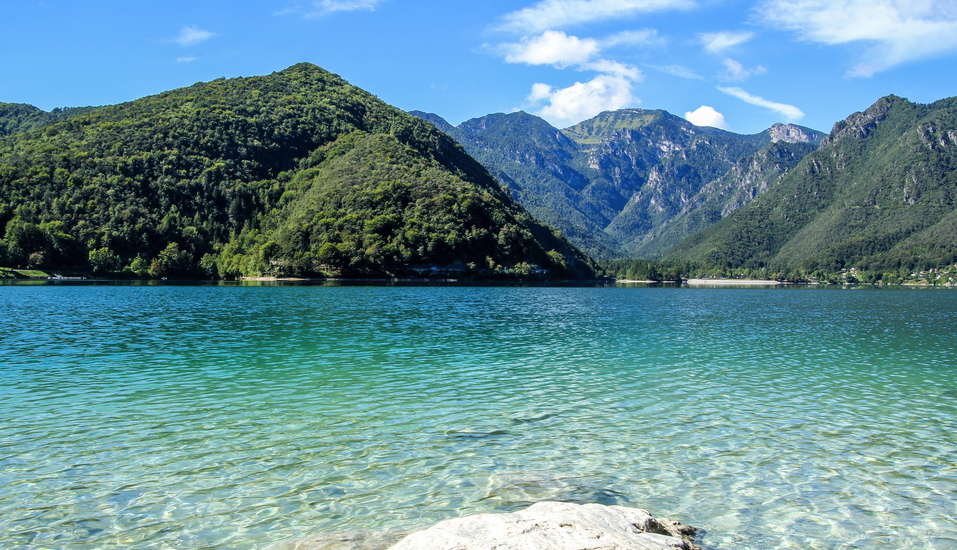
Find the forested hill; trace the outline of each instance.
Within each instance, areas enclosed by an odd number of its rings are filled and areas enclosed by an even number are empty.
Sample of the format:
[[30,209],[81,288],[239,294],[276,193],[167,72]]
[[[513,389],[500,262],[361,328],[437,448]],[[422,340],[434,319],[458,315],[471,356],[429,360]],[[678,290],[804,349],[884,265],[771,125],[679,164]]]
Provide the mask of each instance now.
[[38,128],[54,122],[67,119],[96,110],[98,107],[83,107],[57,108],[47,112],[30,105],[10,103],[0,103],[0,137],[14,133],[27,131],[31,129]]
[[431,125],[394,108],[314,65],[300,64],[269,76],[218,80],[57,119],[28,108],[4,106],[6,136],[0,139],[0,264],[173,276],[234,276],[281,275],[397,276],[448,271],[477,275],[547,273],[561,277],[592,276],[593,263],[554,230],[536,221],[461,146]]
[[866,110],[837,123],[817,151],[806,156],[765,194],[708,229],[682,242],[669,256],[670,260],[716,266],[785,268],[829,272],[853,268],[897,277],[900,271],[941,266],[957,262],[957,97],[925,105],[913,103],[899,97],[887,96]]

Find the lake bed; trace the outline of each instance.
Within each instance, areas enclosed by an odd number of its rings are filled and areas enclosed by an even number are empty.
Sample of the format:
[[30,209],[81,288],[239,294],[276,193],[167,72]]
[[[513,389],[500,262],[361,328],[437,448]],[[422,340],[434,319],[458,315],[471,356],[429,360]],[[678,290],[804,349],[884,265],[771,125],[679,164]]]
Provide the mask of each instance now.
[[290,284],[158,285],[45,283],[0,285],[0,357],[0,548],[258,548],[315,533],[352,529],[418,529],[447,518],[481,512],[512,511],[546,499],[634,506],[702,529],[706,548],[957,548],[957,292],[939,289],[807,287],[732,288]]

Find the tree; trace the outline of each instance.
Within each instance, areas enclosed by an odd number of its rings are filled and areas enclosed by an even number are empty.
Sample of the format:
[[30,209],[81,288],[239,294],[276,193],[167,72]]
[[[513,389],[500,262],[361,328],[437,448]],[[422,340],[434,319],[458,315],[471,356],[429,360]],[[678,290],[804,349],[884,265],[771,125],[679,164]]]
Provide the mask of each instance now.
[[5,238],[8,249],[8,253],[12,262],[18,264],[26,262],[31,253],[36,252],[42,249],[44,244],[43,232],[37,226],[32,223],[23,221],[18,217],[10,221],[7,225]]
[[91,265],[94,273],[101,274],[116,272],[120,264],[120,258],[111,250],[107,247],[102,247],[89,252],[89,262]]
[[150,264],[141,256],[137,255],[133,260],[130,265],[125,268],[126,271],[139,277],[146,277],[150,274],[149,270]]
[[339,267],[341,264],[343,259],[343,255],[338,247],[332,243],[326,242],[319,248],[318,257],[320,263],[333,267]]
[[188,252],[180,250],[179,245],[175,242],[169,244],[150,264],[149,271],[153,276],[176,275],[180,276],[189,274],[192,270],[192,259]]

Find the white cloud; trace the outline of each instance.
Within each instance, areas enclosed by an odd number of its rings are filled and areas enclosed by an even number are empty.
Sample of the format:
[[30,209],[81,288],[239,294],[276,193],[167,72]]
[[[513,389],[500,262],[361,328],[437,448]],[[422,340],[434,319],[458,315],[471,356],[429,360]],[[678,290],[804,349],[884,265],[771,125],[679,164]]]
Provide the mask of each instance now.
[[551,65],[561,69],[572,67],[580,71],[593,71],[623,77],[636,82],[643,78],[641,71],[635,67],[608,59],[595,59],[601,52],[599,42],[593,39],[582,39],[578,37],[567,35],[563,32],[550,30],[535,38],[523,38],[520,43],[503,44],[497,48],[504,55],[506,62],[534,65]]
[[564,32],[548,30],[544,32],[541,36],[529,39],[525,38],[518,44],[506,44],[501,47],[506,54],[504,59],[510,63],[523,63],[533,65],[553,65],[562,68],[572,65],[580,65],[586,63],[599,53],[600,49],[596,41],[591,39],[583,39],[573,36],[568,36]]
[[773,27],[795,31],[801,39],[831,45],[847,44],[857,42],[872,44],[867,50],[861,63],[848,70],[848,76],[868,77],[903,63],[957,52],[957,4],[952,0],[766,0],[756,11],[758,21]]
[[572,36],[560,31],[549,30],[536,37],[531,38],[525,37],[518,43],[503,44],[494,49],[505,56],[506,63],[523,63],[531,65],[552,65],[558,68],[576,66],[580,70],[591,70],[625,75],[632,79],[641,74],[636,68],[612,61],[601,59],[591,61],[600,53],[602,48],[623,45],[649,45],[662,42],[657,38],[657,31],[647,29],[642,31],[626,31],[601,40]]
[[703,105],[694,111],[685,113],[685,118],[690,122],[698,126],[706,126],[729,130],[730,126],[725,120],[724,115],[709,106]]
[[527,98],[530,102],[537,103],[551,97],[553,87],[543,83],[537,83],[532,86],[531,91]]
[[754,37],[754,33],[748,32],[719,32],[715,33],[703,33],[698,35],[699,40],[704,46],[706,51],[711,54],[718,55],[722,55],[726,50],[750,40]]
[[737,81],[744,81],[753,74],[761,75],[767,72],[766,68],[760,65],[749,69],[744,67],[741,63],[729,58],[727,58],[722,61],[726,68],[726,74],[722,77],[726,80]]
[[690,68],[679,65],[658,66],[652,65],[648,65],[649,67],[677,77],[688,79],[703,80],[704,78],[696,73]]
[[194,61],[198,59],[199,58],[193,57],[180,57],[176,59],[177,63],[186,63]]
[[538,110],[536,114],[556,124],[573,124],[594,116],[603,111],[620,109],[641,102],[632,93],[632,82],[628,78],[609,74],[600,74],[587,83],[577,82],[570,87],[559,89],[540,83],[533,85],[532,90],[527,99],[535,103],[549,101],[547,105]]
[[734,87],[717,87],[721,92],[730,95],[750,104],[766,108],[777,112],[785,118],[787,122],[797,121],[804,117],[804,113],[798,108],[791,105],[769,101],[761,97],[752,95],[740,88]]
[[179,36],[175,39],[173,41],[185,47],[192,46],[202,42],[214,36],[214,33],[200,29],[195,26],[190,27],[183,27],[180,32]]
[[558,88],[542,83],[535,83],[526,99],[535,105],[536,113],[556,124],[577,122],[606,110],[617,109],[640,102],[632,93],[633,84],[643,80],[644,75],[638,68],[624,63],[599,57],[603,44],[643,43],[656,35],[655,31],[645,32],[621,33],[601,42],[569,35],[561,31],[548,30],[536,37],[524,38],[518,43],[505,44],[497,47],[497,51],[504,56],[506,62],[534,65],[551,65],[559,69],[572,68],[578,71],[591,71],[599,74],[587,82],[578,82],[566,88]]
[[696,5],[695,0],[541,0],[531,6],[504,15],[499,30],[524,33],[533,33],[585,23],[628,17],[640,14],[661,11],[690,9]]

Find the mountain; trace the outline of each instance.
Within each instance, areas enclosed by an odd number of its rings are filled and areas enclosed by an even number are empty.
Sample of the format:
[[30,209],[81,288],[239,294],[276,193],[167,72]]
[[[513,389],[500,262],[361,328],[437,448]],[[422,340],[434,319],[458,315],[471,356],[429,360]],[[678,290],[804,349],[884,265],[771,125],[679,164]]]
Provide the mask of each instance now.
[[558,277],[592,277],[593,263],[555,231],[537,221],[496,182],[490,173],[444,133],[311,64],[300,64],[268,76],[215,80],[122,104],[65,115],[5,104],[2,119],[11,133],[0,140],[0,263],[172,276],[328,275],[361,277],[402,276],[447,272],[485,276],[547,272]]
[[727,173],[703,186],[698,193],[685,202],[680,213],[647,234],[632,250],[637,257],[650,258],[659,258],[686,237],[706,229],[750,202],[779,182],[787,172],[805,156],[817,148],[815,143],[803,141],[781,141],[771,142],[757,152],[738,161]]
[[[810,150],[825,134],[793,125],[777,125],[756,135],[741,135],[713,128],[698,127],[683,119],[660,110],[627,109],[606,112],[562,131],[528,113],[495,114],[471,120],[454,127],[434,114],[415,111],[411,113],[429,121],[461,143],[468,153],[484,164],[502,185],[508,187],[519,201],[537,217],[561,230],[572,242],[598,258],[641,255],[658,256],[714,216],[701,214],[695,224],[671,223],[677,216],[692,215],[691,210],[707,202],[698,194],[742,160],[777,142],[813,144],[809,147],[794,146],[792,154]],[[656,239],[668,227],[668,239]],[[766,190],[759,184],[757,193]]]
[[681,243],[669,253],[667,260],[737,267],[785,267],[829,271],[854,268],[880,272],[943,265],[957,262],[957,97],[926,105],[916,104],[895,96],[886,96],[863,112],[855,113],[835,125],[818,150],[806,156],[771,189],[721,221]]

